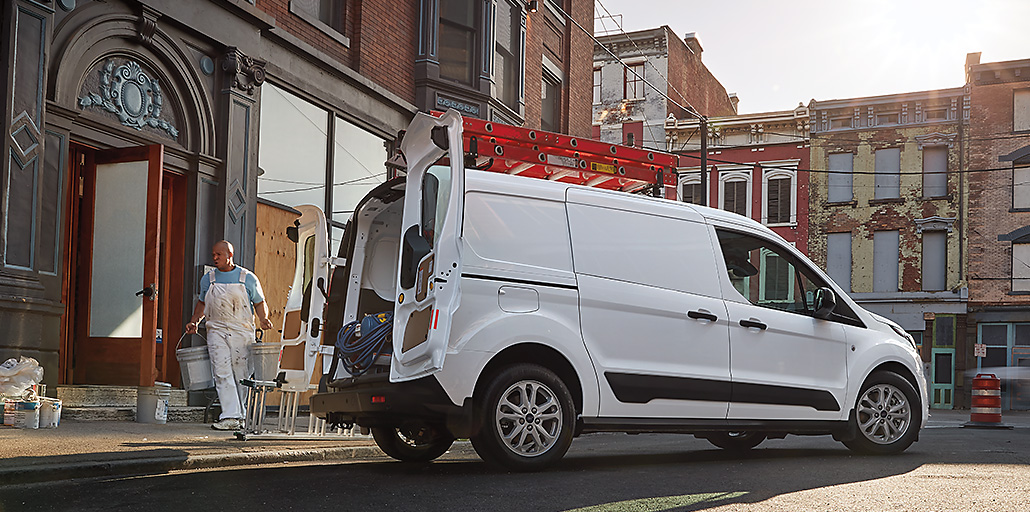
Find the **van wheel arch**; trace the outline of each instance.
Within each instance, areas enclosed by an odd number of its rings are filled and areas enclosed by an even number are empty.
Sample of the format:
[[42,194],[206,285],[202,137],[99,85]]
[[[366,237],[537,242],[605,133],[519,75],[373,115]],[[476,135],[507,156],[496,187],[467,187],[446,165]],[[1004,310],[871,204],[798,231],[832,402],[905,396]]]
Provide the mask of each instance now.
[[[913,373],[907,367],[900,363],[896,362],[885,362],[871,369],[865,378],[860,389],[864,389],[872,375],[881,371],[885,371],[895,373],[903,378],[911,384],[918,394],[920,387]],[[920,407],[924,404],[920,403]]]
[[583,409],[583,391],[579,377],[574,368],[565,356],[551,347],[537,343],[528,342],[509,346],[494,356],[484,368],[480,375],[473,392],[473,397],[482,397],[486,391],[494,377],[505,368],[518,363],[530,363],[542,366],[555,373],[565,384],[572,396],[577,414],[581,414]]

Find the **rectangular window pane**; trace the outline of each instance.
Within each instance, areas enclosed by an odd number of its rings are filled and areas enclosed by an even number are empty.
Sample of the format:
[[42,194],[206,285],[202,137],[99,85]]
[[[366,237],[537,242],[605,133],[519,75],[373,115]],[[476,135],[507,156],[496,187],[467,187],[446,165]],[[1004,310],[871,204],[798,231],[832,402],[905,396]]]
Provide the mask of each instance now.
[[952,368],[953,354],[949,353],[938,353],[934,355],[934,373],[933,378],[934,384],[951,384],[953,379],[952,372]]
[[922,268],[922,290],[927,291],[937,291],[944,290],[946,286],[947,260],[947,231],[925,231],[923,235]]
[[843,290],[851,292],[852,252],[852,234],[850,233],[832,233],[827,235],[827,273]]
[[1012,291],[1030,291],[1030,244],[1021,244],[1012,244]]
[[593,104],[601,104],[601,80],[602,72],[600,68],[593,69]]
[[644,64],[631,64],[625,69],[624,88],[625,99],[642,99],[644,96]]
[[519,73],[522,59],[520,55],[521,21],[521,8],[514,6],[509,0],[499,0],[497,4],[496,28],[495,65],[495,79],[498,98],[506,105],[513,109],[518,110],[519,93]]
[[923,150],[923,193],[924,197],[942,197],[947,195],[947,147],[930,147]]
[[747,182],[743,181],[724,182],[724,210],[736,213],[742,215],[747,215],[747,202],[746,191]]
[[328,126],[328,112],[270,83],[263,85],[260,116],[258,196],[288,206],[311,204],[326,209],[326,197]]
[[547,131],[559,131],[559,114],[560,110],[559,103],[559,84],[552,80],[545,74],[542,80],[541,97],[541,129]]
[[682,189],[681,198],[683,202],[695,204],[700,204],[701,194],[701,183],[688,183],[683,185]]
[[1023,131],[1030,130],[1030,89],[1014,90],[1013,107],[1013,131]]
[[767,203],[767,222],[771,224],[788,223],[791,221],[791,178],[777,178],[768,180]]
[[898,198],[900,193],[900,148],[890,148],[875,151],[875,186],[874,199]]
[[1018,209],[1030,209],[1030,167],[1015,167],[1013,170],[1013,208]]
[[473,16],[474,12],[473,0],[440,0],[439,48],[440,76],[443,78],[471,84],[473,80],[473,66],[475,33]]
[[384,139],[364,130],[340,117],[336,117],[335,134],[331,219],[344,224],[350,217],[358,202],[373,188],[386,181],[386,174],[385,162],[388,157]]
[[1021,346],[1026,346],[1030,345],[1030,324],[1015,324],[1014,329],[1014,345]]
[[874,233],[873,291],[878,292],[898,292],[899,260],[899,231],[878,231]]
[[828,177],[828,202],[844,202],[853,200],[852,184],[853,174],[853,153],[840,153],[838,154],[830,154],[828,163],[830,171],[844,171],[838,172],[830,173]]
[[989,324],[980,326],[980,343],[991,346],[1007,346],[1008,325],[1002,324]]
[[940,316],[934,322],[934,340],[933,342],[935,347],[942,347],[946,348],[954,346],[954,340],[956,320],[953,316]]

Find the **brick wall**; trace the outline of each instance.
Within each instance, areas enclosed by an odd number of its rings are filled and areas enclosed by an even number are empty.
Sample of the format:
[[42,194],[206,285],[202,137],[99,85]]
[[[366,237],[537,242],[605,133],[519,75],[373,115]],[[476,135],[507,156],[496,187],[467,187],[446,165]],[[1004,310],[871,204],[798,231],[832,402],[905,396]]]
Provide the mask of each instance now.
[[[541,2],[538,12],[527,14],[527,36],[525,54],[525,127],[539,128],[541,112],[542,59],[545,55],[566,75],[560,94],[560,131],[576,136],[587,137],[591,136],[591,100],[593,43],[589,36],[568,20],[561,21]],[[593,2],[588,0],[565,0],[556,3],[583,27],[591,27],[593,22]]]
[[[969,173],[969,278],[971,307],[1004,304],[1030,304],[1030,296],[1009,294],[1011,287],[1011,242],[998,241],[998,235],[1009,233],[1019,228],[1030,225],[1030,212],[1012,212],[1012,171],[1006,170]],[[1030,77],[1024,75],[1021,80],[1012,75],[1010,70],[1007,82],[983,83],[975,79],[971,87],[968,143],[968,169],[1011,168],[1011,163],[999,162],[997,158],[1030,144],[1030,134],[1013,133],[1013,90],[1030,87]]]
[[[665,26],[669,56],[668,78],[670,85],[667,95],[683,106],[687,106],[683,99],[707,117],[735,115],[735,111],[725,88],[715,77],[702,62],[702,56],[694,54],[670,27]],[[689,116],[669,101],[668,110],[681,119]]]

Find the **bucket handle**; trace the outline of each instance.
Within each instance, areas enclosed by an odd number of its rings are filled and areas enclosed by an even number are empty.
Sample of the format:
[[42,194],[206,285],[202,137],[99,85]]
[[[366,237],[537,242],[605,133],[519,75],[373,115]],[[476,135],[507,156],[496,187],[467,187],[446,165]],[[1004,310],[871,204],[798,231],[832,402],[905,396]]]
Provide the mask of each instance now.
[[[184,338],[192,333],[190,333],[183,333],[176,345],[175,349],[178,350],[181,345],[182,342]],[[206,344],[206,338],[198,333],[193,333],[194,334],[202,338],[205,342]],[[192,348],[192,343],[191,346]]]

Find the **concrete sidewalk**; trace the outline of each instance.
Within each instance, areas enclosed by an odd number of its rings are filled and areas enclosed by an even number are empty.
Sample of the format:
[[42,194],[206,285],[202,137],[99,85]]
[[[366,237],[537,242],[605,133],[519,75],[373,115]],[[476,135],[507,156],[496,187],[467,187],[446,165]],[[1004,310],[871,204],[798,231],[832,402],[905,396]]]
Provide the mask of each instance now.
[[[343,460],[360,457],[382,455],[370,436],[342,436],[329,434],[319,440],[291,439],[263,439],[259,434],[240,441],[232,432],[213,430],[209,424],[187,423],[150,424],[122,421],[63,421],[57,429],[26,430],[0,427],[0,485],[102,476],[161,473],[181,469],[192,469],[292,461]],[[297,432],[306,435],[306,418],[298,418]]]
[[[369,436],[330,436],[316,440],[286,439],[263,439],[258,435],[241,442],[231,432],[215,431],[207,424],[188,423],[146,424],[123,421],[63,421],[57,429],[22,430],[0,427],[0,485],[78,478],[138,474],[159,474],[174,470],[232,466],[264,463],[354,459],[383,455]],[[969,411],[932,410],[928,428],[961,428],[969,419]],[[1003,424],[1011,425],[1017,431],[1030,428],[1030,412],[1021,411],[1003,413]],[[308,418],[300,417],[298,432],[306,432]],[[971,435],[975,435],[975,429],[968,429]]]

